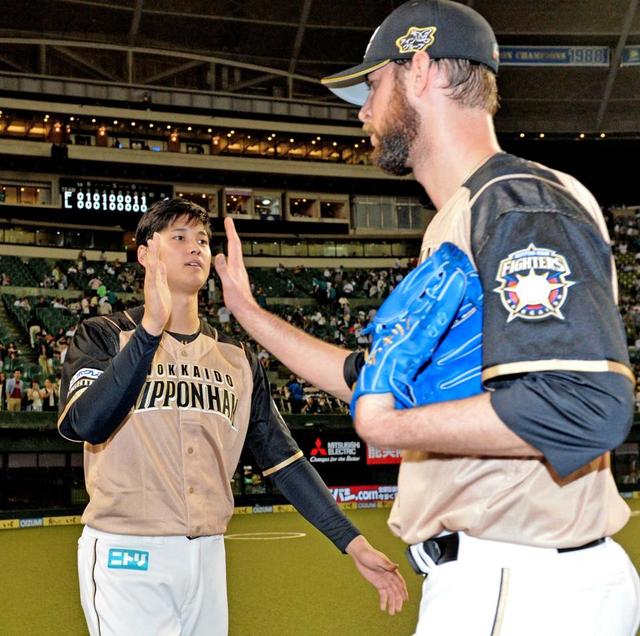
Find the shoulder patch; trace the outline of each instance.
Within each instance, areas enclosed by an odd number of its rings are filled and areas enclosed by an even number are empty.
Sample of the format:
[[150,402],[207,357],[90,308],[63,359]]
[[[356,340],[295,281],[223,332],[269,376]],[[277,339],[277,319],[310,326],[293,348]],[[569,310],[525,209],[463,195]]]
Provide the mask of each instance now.
[[500,262],[496,278],[500,285],[492,290],[499,294],[503,305],[508,312],[507,322],[520,318],[526,320],[540,320],[552,317],[564,320],[561,309],[567,298],[568,290],[575,282],[567,279],[571,272],[564,256],[552,250],[530,244],[527,248],[513,252]]
[[89,385],[99,377],[103,372],[102,370],[87,368],[82,368],[74,374],[69,383],[68,394],[72,393],[75,389]]

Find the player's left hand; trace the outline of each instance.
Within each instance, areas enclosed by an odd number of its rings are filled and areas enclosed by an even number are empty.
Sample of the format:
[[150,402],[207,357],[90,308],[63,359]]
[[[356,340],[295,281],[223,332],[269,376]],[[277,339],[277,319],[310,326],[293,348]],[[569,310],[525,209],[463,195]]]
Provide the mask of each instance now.
[[363,535],[359,535],[347,546],[346,551],[354,560],[355,565],[361,575],[378,590],[380,601],[380,609],[393,615],[401,611],[403,604],[408,598],[408,593],[405,580],[400,573],[398,564],[393,563],[385,554],[372,547]]

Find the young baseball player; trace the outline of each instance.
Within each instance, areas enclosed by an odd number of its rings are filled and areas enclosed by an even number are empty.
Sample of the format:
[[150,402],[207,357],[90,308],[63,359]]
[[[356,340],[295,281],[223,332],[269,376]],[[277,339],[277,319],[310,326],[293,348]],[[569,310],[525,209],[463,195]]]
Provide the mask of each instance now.
[[[417,636],[449,634],[519,636],[555,635],[634,636],[640,620],[639,576],[622,548],[609,537],[624,526],[630,514],[611,476],[609,451],[624,441],[632,421],[634,380],[616,301],[616,277],[606,228],[600,209],[588,191],[572,177],[501,152],[491,120],[497,109],[498,48],[491,28],[479,14],[463,4],[446,0],[410,0],[393,11],[372,35],[362,64],[323,80],[338,96],[361,106],[360,118],[371,141],[378,166],[394,175],[414,173],[439,211],[426,230],[421,257],[425,259],[446,242],[458,247],[476,267],[484,291],[482,379],[485,391],[463,399],[435,402],[414,408],[396,409],[395,393],[367,394],[360,379],[355,424],[361,437],[378,446],[405,449],[390,527],[409,544],[414,568],[425,576]],[[238,238],[228,218],[229,257],[216,256],[216,268],[223,282],[225,302],[248,332],[299,376],[347,401],[364,358],[316,340],[264,311],[252,300]]]
[[86,320],[77,330],[63,367],[58,431],[68,439],[84,442],[85,476],[90,499],[82,518],[85,527],[79,542],[78,560],[81,600],[90,633],[103,636],[179,634],[189,635],[228,634],[224,534],[234,508],[230,482],[245,443],[254,453],[257,463],[295,507],[342,551],[351,555],[359,572],[379,590],[381,605],[393,613],[400,610],[407,590],[396,566],[372,547],[340,511],[322,481],[303,456],[270,398],[268,381],[255,356],[238,343],[210,327],[198,317],[198,292],[208,278],[211,261],[207,212],[188,201],[166,199],[152,206],[140,221],[136,234],[139,262],[145,267],[144,306],[120,313]]

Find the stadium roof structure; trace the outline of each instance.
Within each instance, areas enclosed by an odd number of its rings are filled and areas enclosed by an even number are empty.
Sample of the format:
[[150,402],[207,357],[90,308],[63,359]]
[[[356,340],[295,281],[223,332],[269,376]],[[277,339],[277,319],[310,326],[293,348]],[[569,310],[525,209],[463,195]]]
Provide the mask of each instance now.
[[[326,108],[338,100],[320,84],[319,78],[360,62],[371,32],[400,1],[396,0],[163,0],[32,0],[18,3],[0,0],[3,18],[0,27],[0,93],[6,94],[9,79],[37,78],[45,86],[47,80],[92,82],[106,86],[134,86],[139,90],[175,90],[266,99],[289,100]],[[635,134],[640,132],[640,29],[639,0],[591,0],[575,1],[539,0],[468,0],[464,2],[483,14],[495,28],[504,63],[498,76],[503,105],[496,121],[499,132],[518,134]],[[355,122],[356,108],[343,106],[344,118]]]

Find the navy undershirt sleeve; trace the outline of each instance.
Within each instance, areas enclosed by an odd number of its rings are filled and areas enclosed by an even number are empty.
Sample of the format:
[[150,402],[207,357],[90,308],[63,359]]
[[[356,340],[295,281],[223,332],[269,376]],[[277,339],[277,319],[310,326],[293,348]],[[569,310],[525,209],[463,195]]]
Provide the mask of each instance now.
[[346,517],[340,509],[319,475],[306,459],[301,458],[270,476],[275,484],[282,493],[309,522],[332,541],[339,550],[344,552],[349,543],[361,533],[357,529]]
[[[104,443],[122,422],[131,409],[144,383],[161,337],[148,334],[139,324],[132,337],[122,350],[114,356],[111,362],[97,379],[72,403],[59,426],[61,434],[71,439],[97,444]],[[90,367],[91,361],[88,357],[85,364]]]
[[492,406],[500,418],[511,430],[528,443],[542,452],[548,462],[560,477],[565,477],[623,442],[626,438],[632,425],[634,404],[633,386],[629,379],[617,373],[563,372],[530,373],[512,380],[505,380],[491,383],[496,390],[490,396]]
[[344,361],[343,374],[344,379],[348,387],[351,388],[357,380],[361,369],[365,361],[365,355],[363,351],[356,351],[349,354]]

